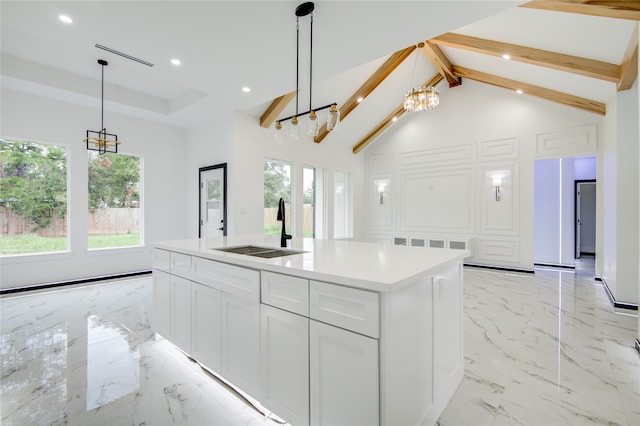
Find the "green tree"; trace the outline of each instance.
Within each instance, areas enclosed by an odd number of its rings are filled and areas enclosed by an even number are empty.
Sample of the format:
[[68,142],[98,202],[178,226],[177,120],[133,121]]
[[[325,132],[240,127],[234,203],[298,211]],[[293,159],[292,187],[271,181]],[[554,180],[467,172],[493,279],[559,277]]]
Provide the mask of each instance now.
[[139,190],[140,170],[139,157],[108,153],[101,155],[93,151],[88,151],[89,210],[94,211],[99,208],[122,207],[130,207],[136,205],[140,198]]
[[278,207],[278,202],[280,198],[283,198],[286,204],[290,205],[290,165],[274,161],[267,160],[264,164],[264,208],[269,208]]
[[55,216],[65,217],[67,201],[67,167],[66,150],[62,147],[23,141],[0,139],[0,205],[11,210],[39,228],[43,228],[49,225]]

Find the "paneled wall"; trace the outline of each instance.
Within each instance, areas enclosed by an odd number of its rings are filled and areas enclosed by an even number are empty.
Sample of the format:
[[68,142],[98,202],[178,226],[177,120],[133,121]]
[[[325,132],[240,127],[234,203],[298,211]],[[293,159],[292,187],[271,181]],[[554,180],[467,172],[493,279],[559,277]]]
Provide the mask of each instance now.
[[[390,130],[365,151],[369,205],[368,240],[377,242],[423,246],[468,248],[473,252],[467,263],[531,270],[533,266],[534,159],[597,155],[599,117],[535,99],[522,97],[505,90],[466,82],[463,88],[443,89],[439,109],[421,114],[407,114]],[[497,180],[502,184],[497,193],[493,182]],[[551,222],[550,227],[559,225]]]
[[[519,196],[520,181],[519,172],[519,138],[513,137],[504,139],[483,141],[395,154],[376,154],[369,157],[371,217],[370,221],[371,239],[375,241],[423,246],[469,248],[473,251],[473,262],[520,267],[519,237],[520,233]],[[498,201],[493,181],[498,177],[502,182]],[[381,204],[380,185],[385,185]]]

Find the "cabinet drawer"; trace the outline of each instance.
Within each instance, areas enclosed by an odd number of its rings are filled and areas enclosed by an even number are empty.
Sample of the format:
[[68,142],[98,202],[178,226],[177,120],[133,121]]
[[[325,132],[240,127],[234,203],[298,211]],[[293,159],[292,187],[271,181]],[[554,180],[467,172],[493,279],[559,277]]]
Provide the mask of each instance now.
[[260,297],[260,275],[258,271],[222,263],[208,259],[192,257],[192,279],[200,283],[204,284],[249,301],[259,303]]
[[261,273],[261,301],[266,304],[304,316],[309,316],[309,281],[302,278],[263,271]]
[[152,265],[153,269],[162,270],[160,271],[170,272],[170,251],[154,248],[152,250]]
[[379,338],[379,295],[373,292],[355,289],[322,282],[310,281],[310,317],[314,319],[363,334],[375,338]]
[[191,266],[191,257],[192,256],[174,252],[170,252],[170,272],[174,275],[180,276],[186,278],[190,278]]

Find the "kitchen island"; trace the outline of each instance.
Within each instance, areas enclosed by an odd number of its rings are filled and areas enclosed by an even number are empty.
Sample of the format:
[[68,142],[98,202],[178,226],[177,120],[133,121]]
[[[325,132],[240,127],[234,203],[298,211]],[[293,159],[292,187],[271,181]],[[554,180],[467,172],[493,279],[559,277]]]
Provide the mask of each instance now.
[[292,239],[286,251],[280,251],[279,237],[255,235],[156,242],[153,249],[154,308],[153,329],[211,370],[292,424],[406,425],[435,423],[463,377],[462,328],[462,260],[470,254],[465,250],[407,247],[332,240]]

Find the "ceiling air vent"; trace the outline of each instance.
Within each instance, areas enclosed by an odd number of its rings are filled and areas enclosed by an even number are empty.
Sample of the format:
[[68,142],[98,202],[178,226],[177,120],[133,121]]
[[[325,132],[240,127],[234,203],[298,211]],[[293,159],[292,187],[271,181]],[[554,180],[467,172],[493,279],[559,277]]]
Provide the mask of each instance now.
[[154,64],[135,57],[122,52],[116,50],[96,43],[95,47],[106,51],[120,56],[133,61],[152,67],[154,66]]

